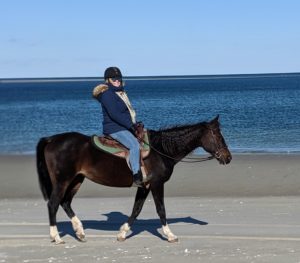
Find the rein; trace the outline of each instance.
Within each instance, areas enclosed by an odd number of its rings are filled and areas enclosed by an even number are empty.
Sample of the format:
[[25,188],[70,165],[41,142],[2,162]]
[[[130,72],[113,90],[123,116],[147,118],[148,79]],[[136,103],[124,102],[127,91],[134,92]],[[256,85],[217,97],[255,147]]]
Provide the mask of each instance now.
[[189,160],[184,160],[172,157],[163,153],[155,148],[153,146],[146,142],[142,139],[139,141],[141,141],[151,148],[153,150],[162,156],[163,156],[172,160],[179,162],[189,163],[193,163],[202,162],[214,159],[216,157],[212,156],[198,158],[188,157],[184,157],[184,159],[188,159]]
[[[144,143],[160,155],[172,160],[179,162],[190,163],[194,163],[207,161],[216,158],[218,159],[221,158],[221,154],[223,150],[224,149],[228,146],[221,146],[221,148],[217,142],[216,137],[216,136],[213,131],[215,129],[210,129],[214,143],[215,143],[217,150],[214,155],[213,157],[213,155],[206,157],[192,158],[194,157],[185,157],[181,159],[175,158],[163,153],[155,148],[151,145],[143,140],[144,139],[139,139],[140,141]],[[188,160],[183,160],[183,159],[187,159]]]

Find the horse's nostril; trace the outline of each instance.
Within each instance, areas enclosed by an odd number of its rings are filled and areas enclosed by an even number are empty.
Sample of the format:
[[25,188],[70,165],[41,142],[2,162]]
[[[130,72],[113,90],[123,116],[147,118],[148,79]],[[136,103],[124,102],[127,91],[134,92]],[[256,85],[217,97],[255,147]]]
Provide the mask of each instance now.
[[232,159],[232,157],[230,156],[228,156],[227,161],[227,163],[230,163]]

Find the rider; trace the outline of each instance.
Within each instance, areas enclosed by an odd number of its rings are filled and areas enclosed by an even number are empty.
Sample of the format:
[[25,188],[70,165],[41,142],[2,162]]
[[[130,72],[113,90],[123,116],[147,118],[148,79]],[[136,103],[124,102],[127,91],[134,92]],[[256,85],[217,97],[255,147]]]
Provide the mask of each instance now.
[[137,129],[136,114],[124,90],[124,83],[122,79],[122,75],[120,69],[116,67],[110,67],[105,70],[104,75],[105,85],[102,84],[97,86],[93,91],[93,96],[101,103],[103,116],[103,133],[110,136],[121,143],[127,148],[129,149],[129,160],[133,176],[133,183],[139,187],[143,187],[142,173],[140,167],[140,148],[138,140],[134,135]]

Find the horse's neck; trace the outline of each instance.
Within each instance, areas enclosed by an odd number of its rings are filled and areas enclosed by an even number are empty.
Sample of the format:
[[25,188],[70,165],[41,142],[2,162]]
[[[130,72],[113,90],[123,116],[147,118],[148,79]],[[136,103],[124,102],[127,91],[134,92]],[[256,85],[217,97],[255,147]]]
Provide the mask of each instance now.
[[154,142],[155,146],[159,148],[164,154],[169,156],[177,160],[181,159],[191,152],[196,148],[201,146],[200,138],[201,138],[204,128],[205,127],[201,124],[192,125],[173,128],[159,131],[154,133]]

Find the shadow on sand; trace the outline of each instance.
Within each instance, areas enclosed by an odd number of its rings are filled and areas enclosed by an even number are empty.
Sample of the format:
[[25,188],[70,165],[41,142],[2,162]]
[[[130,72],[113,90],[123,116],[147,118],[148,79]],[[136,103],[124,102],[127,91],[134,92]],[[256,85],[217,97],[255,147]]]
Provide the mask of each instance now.
[[[82,223],[85,230],[89,229],[103,231],[112,231],[116,232],[116,236],[119,230],[120,226],[127,221],[128,217],[122,213],[118,212],[113,212],[106,214],[102,214],[107,217],[107,220],[82,220]],[[144,231],[147,231],[155,236],[159,237],[161,239],[166,240],[166,238],[161,235],[158,230],[162,227],[159,219],[137,219],[134,223],[131,230],[131,234],[127,238],[127,239],[139,234]],[[209,223],[202,221],[198,220],[191,217],[185,217],[181,218],[169,218],[167,221],[169,225],[179,223],[183,223],[199,225],[206,225]],[[70,235],[76,238],[75,234],[72,228],[70,221],[57,222],[59,223],[57,225],[61,236]]]

